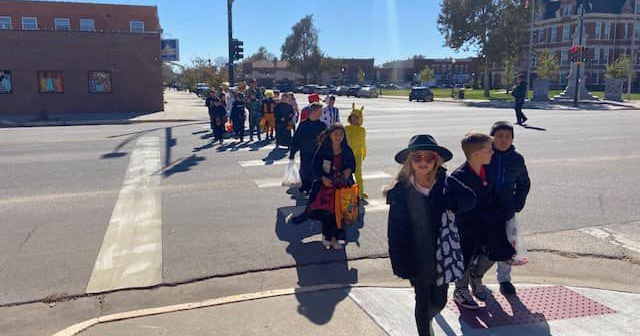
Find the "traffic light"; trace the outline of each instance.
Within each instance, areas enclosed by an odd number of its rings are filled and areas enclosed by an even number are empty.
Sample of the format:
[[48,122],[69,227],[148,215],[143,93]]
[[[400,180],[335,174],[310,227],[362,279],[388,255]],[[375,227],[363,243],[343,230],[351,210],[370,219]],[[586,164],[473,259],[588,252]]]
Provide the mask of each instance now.
[[589,53],[589,49],[585,47],[582,47],[581,57],[581,61],[585,63],[589,63],[590,61]]
[[580,48],[577,46],[573,46],[569,51],[569,58],[570,62],[578,62],[578,56]]
[[243,42],[239,40],[235,39],[232,39],[232,41],[233,61],[242,60],[240,59],[244,58],[243,51]]

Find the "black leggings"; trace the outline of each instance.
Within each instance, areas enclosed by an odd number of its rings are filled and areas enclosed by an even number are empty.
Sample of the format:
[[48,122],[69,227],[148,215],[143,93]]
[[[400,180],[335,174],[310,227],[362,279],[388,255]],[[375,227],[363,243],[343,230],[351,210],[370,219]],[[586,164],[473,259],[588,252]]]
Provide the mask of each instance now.
[[316,210],[310,212],[309,218],[316,220],[321,221],[322,225],[322,232],[324,239],[329,240],[333,238],[338,239],[345,239],[344,229],[338,229],[336,223],[335,214],[324,210]]
[[411,283],[415,291],[415,318],[419,336],[431,336],[435,335],[432,326],[432,320],[445,306],[447,302],[447,295],[448,285],[438,286],[424,279],[417,278],[411,279]]

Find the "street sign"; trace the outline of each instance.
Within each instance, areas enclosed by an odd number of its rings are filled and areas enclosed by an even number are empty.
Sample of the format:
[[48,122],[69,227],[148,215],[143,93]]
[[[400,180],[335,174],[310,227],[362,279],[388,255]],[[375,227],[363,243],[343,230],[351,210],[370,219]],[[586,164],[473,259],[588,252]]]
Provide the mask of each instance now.
[[161,42],[161,61],[179,61],[179,43],[178,39],[162,39]]

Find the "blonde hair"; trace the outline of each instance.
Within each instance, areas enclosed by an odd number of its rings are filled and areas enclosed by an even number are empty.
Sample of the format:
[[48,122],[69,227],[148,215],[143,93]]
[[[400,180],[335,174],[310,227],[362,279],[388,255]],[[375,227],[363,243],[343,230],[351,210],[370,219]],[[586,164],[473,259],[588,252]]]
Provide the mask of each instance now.
[[461,141],[461,146],[467,160],[471,158],[472,154],[479,151],[483,149],[483,148],[487,143],[491,143],[493,138],[490,136],[483,133],[473,132],[466,134]]
[[[387,186],[383,189],[383,194],[385,198],[389,190],[393,188],[397,183],[401,183],[407,185],[411,182],[411,177],[413,177],[415,173],[411,161],[411,155],[412,154],[408,155],[401,168],[391,185]],[[427,178],[431,181],[435,181],[436,178],[439,171],[446,168],[444,163],[444,159],[436,152],[434,152],[437,159],[433,170],[429,173]]]

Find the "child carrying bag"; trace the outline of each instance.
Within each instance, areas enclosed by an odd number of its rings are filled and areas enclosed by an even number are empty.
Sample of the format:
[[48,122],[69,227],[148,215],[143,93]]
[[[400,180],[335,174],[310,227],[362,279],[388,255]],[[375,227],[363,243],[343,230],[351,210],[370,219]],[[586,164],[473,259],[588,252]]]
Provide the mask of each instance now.
[[297,165],[294,160],[290,160],[285,170],[283,179],[282,186],[287,187],[300,187],[302,184],[301,178],[299,174],[299,169]]

